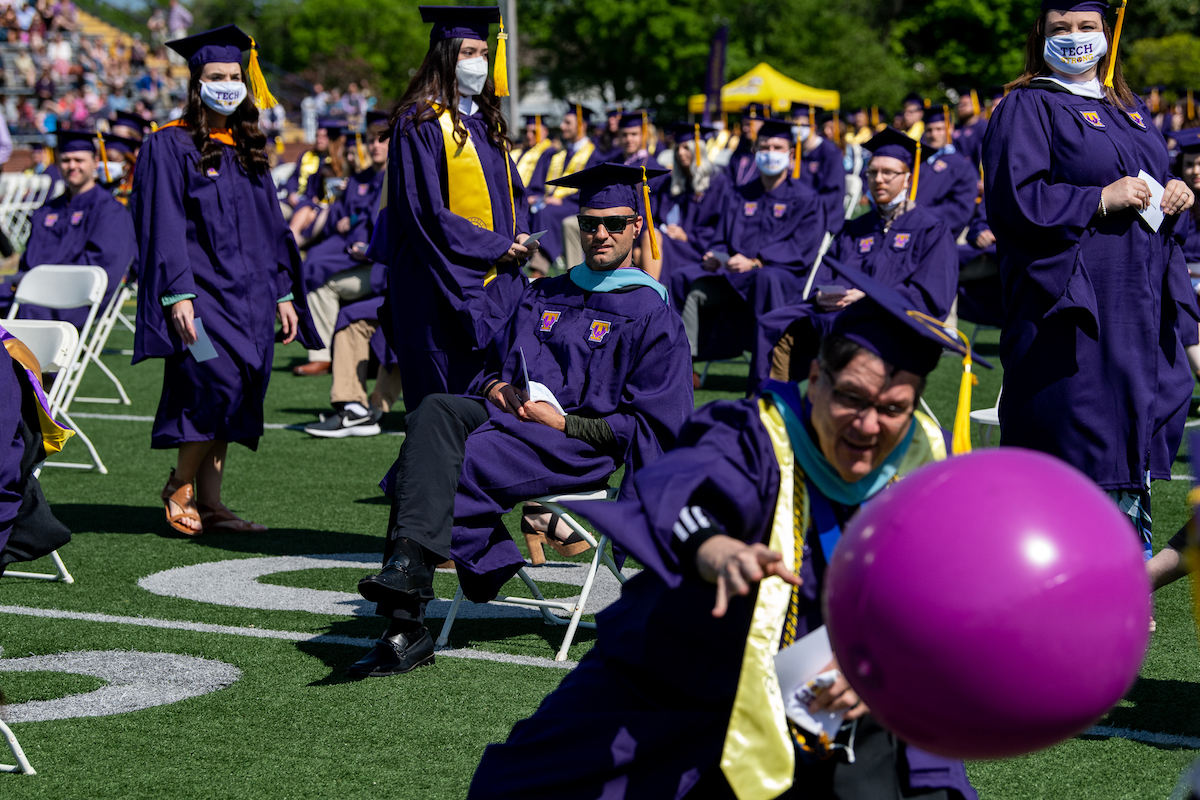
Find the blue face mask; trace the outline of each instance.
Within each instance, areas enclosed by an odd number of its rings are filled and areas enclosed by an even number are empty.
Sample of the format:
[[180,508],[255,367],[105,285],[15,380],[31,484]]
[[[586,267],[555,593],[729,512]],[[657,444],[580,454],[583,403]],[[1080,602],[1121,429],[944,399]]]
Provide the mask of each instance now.
[[780,174],[788,167],[789,161],[788,153],[775,151],[758,151],[755,156],[756,165],[761,172],[768,176],[775,176]]
[[1070,75],[1080,75],[1097,66],[1108,51],[1107,39],[1103,31],[1092,31],[1046,37],[1044,48],[1044,57],[1047,63],[1053,70]]

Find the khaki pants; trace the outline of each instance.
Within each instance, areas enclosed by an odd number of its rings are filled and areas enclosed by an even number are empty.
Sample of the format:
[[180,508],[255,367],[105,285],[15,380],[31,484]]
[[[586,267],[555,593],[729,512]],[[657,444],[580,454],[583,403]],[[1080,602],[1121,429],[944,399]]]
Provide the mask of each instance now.
[[334,274],[329,281],[308,295],[308,304],[314,325],[325,347],[320,350],[310,350],[308,354],[310,362],[332,361],[329,346],[332,340],[338,313],[342,305],[361,299],[369,294],[371,290],[370,280],[371,268],[369,263]]
[[568,270],[584,262],[584,255],[582,247],[580,230],[578,220],[574,214],[565,218],[562,223],[564,268]]
[[368,377],[367,372],[370,360],[370,340],[379,325],[373,320],[357,320],[341,330],[333,337],[332,350],[332,376],[331,401],[334,405],[355,402],[388,412],[402,393],[399,370],[396,366],[388,368],[381,365],[377,373],[375,387],[369,398],[366,390]]

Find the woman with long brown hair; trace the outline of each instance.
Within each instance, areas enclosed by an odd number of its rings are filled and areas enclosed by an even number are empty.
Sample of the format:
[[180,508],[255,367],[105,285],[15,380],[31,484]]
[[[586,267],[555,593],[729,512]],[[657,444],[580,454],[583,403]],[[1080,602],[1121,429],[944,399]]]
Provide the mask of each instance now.
[[1150,543],[1149,481],[1167,478],[1180,443],[1193,383],[1183,347],[1197,342],[1198,311],[1181,253],[1171,234],[1179,214],[1193,205],[1194,193],[1171,175],[1166,145],[1145,104],[1130,91],[1121,73],[1116,40],[1106,21],[1107,2],[1044,0],[1041,14],[1027,41],[1026,69],[994,111],[983,143],[987,217],[996,240],[1005,309],[1000,351],[1005,370],[1000,416],[1003,444],[1045,451],[1082,470],[1121,505],[1142,537],[1148,558]]
[[[133,363],[152,357],[165,359],[163,391],[152,432],[152,449],[178,449],[177,465],[162,492],[168,522],[189,537],[212,531],[259,532],[266,527],[238,518],[221,500],[222,477],[229,441],[255,449],[263,430],[263,404],[272,362],[276,317],[281,322],[283,343],[299,337],[307,347],[319,346],[305,304],[296,245],[281,215],[264,150],[267,140],[258,125],[259,107],[275,105],[258,68],[252,39],[231,25],[167,44],[190,64],[188,100],[183,117],[148,136],[141,149],[135,174],[133,214],[139,241],[137,325]],[[241,51],[252,49],[249,69],[243,74]]]
[[[392,115],[385,211],[368,256],[388,266],[392,316],[406,409],[411,413],[428,393],[463,393],[482,366],[484,349],[514,310],[525,283],[518,265],[534,251],[522,245],[528,235],[528,214],[523,185],[508,153],[508,125],[501,112],[496,87],[488,77],[488,25],[500,21],[497,7],[421,6],[422,20],[434,24],[428,53]],[[504,74],[502,53],[497,55],[497,78]]]

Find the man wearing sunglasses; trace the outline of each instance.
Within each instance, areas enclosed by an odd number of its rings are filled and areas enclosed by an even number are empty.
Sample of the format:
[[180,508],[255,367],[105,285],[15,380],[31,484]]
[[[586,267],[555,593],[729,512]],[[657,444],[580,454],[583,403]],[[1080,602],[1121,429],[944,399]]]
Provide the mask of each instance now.
[[[623,465],[627,487],[634,473],[669,449],[693,405],[688,345],[680,319],[667,302],[667,290],[633,264],[634,246],[646,226],[640,209],[644,181],[666,172],[607,163],[547,183],[579,190],[581,238],[586,261],[564,275],[537,281],[526,289],[513,316],[489,346],[484,369],[475,379],[468,395],[431,394],[410,417],[397,466],[384,482],[393,502],[382,571],[359,582],[359,591],[390,624],[371,652],[349,670],[356,677],[396,675],[433,662],[433,640],[423,624],[425,606],[433,597],[433,569],[436,564],[453,559],[465,596],[474,602],[488,602],[526,562],[500,519],[520,501],[545,494],[599,488]],[[579,543],[556,538],[556,523],[548,533],[526,535],[559,550]]]
[[[681,434],[678,446],[634,477],[635,494],[611,503],[567,503],[646,567],[627,582],[618,601],[598,615],[597,644],[529,719],[517,723],[505,743],[488,746],[472,783],[469,800],[597,797],[616,785],[622,798],[767,798],[976,800],[962,762],[934,756],[900,742],[873,718],[833,661],[823,668],[830,683],[807,708],[845,715],[832,742],[819,727],[784,717],[785,697],[801,687],[779,687],[772,656],[823,626],[822,585],[831,554],[849,518],[893,482],[922,465],[947,458],[946,434],[917,408],[928,373],[938,365],[943,344],[965,355],[962,343],[913,315],[906,297],[847,266],[845,279],[868,297],[838,318],[802,384],[770,382],[755,399],[713,402],[695,411]],[[559,767],[545,758],[548,743],[572,741],[572,758]]]

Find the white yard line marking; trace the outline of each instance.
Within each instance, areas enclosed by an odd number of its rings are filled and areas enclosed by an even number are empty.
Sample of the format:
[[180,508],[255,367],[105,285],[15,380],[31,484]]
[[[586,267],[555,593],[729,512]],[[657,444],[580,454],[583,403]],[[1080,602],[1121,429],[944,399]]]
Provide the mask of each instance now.
[[1151,744],[1200,750],[1200,738],[1130,729],[1105,726],[1094,726],[1085,731],[1083,735],[1122,738]]
[[[0,613],[46,618],[135,625],[145,627],[283,640],[287,641],[338,644],[366,648],[374,645],[375,639],[325,634],[315,634],[203,623],[187,621],[158,619],[7,605],[0,605]],[[447,649],[438,651],[438,656],[481,660],[558,669],[573,669],[577,663],[573,661],[556,662],[548,658],[516,655],[469,649]]]
[[[151,416],[147,416],[120,414],[109,414],[90,412],[75,412],[71,414],[72,418],[106,420],[111,421],[152,423],[156,419]],[[287,425],[279,423],[264,423],[264,430],[292,430],[303,431],[304,425],[298,423]],[[401,431],[382,431],[386,435],[405,437],[405,433]]]

